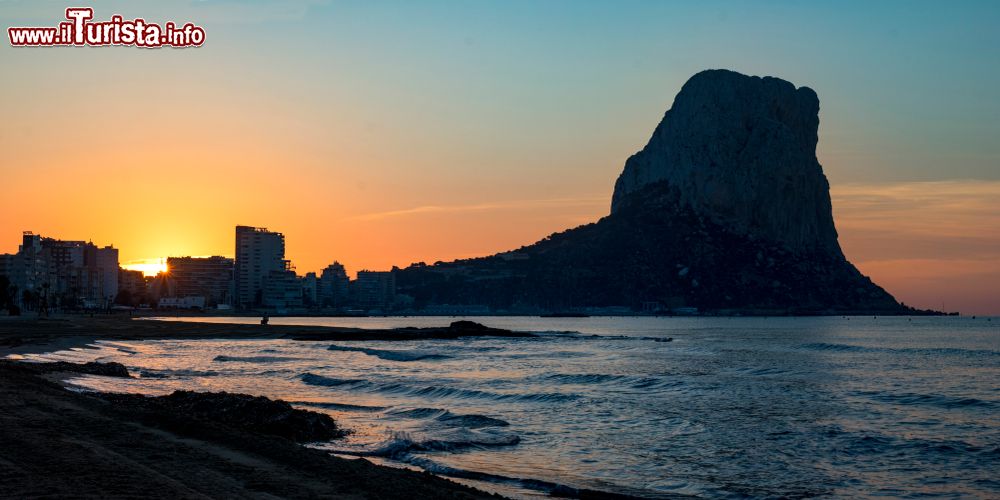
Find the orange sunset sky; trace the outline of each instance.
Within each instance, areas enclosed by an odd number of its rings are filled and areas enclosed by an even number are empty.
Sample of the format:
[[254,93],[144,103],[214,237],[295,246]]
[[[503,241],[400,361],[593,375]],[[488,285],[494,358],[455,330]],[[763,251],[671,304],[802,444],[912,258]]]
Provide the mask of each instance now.
[[[22,231],[118,246],[123,264],[179,255],[232,255],[235,224],[262,226],[285,233],[288,255],[301,275],[340,260],[350,272],[483,255],[514,248],[608,214],[613,183],[628,156],[642,147],[685,80],[704,68],[724,67],[750,74],[777,76],[817,90],[821,101],[819,158],[831,182],[835,219],[845,253],[862,271],[910,306],[1000,315],[1000,117],[997,11],[991,4],[944,12],[883,6],[852,10],[799,6],[778,11],[725,2],[706,7],[648,3],[535,2],[383,4],[316,1],[286,2],[92,2],[98,20],[115,14],[157,22],[191,21],[206,27],[206,45],[195,49],[77,48],[16,48],[0,43],[4,78],[0,79],[0,252],[16,252]],[[66,5],[56,2],[0,1],[4,27],[57,25]]]

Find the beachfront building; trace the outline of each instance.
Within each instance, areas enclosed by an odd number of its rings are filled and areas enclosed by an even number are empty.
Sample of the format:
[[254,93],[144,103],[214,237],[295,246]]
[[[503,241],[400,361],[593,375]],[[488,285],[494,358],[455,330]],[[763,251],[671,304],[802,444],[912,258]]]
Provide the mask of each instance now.
[[270,271],[264,278],[262,284],[262,296],[261,305],[280,310],[299,308],[303,307],[303,289],[299,279],[293,270],[283,270],[279,271]]
[[492,312],[489,306],[485,305],[461,305],[439,304],[426,305],[420,312],[424,315],[433,316],[467,316],[488,315]]
[[118,250],[112,246],[99,247],[90,242],[54,239],[40,236],[29,231],[22,234],[22,242],[16,254],[4,259],[5,272],[11,283],[17,287],[23,297],[31,297],[30,302],[36,303],[43,300],[47,305],[57,307],[74,307],[80,305],[88,307],[103,307],[109,304],[118,293]]
[[357,279],[351,283],[354,303],[361,308],[370,311],[374,310],[387,311],[391,308],[395,300],[395,274],[390,271],[371,271],[363,270],[358,272]]
[[22,243],[19,247],[17,254],[19,262],[19,273],[12,277],[12,282],[18,286],[22,291],[30,293],[49,286],[49,263],[43,254],[40,235],[36,235],[29,231],[22,233]]
[[309,306],[315,306],[318,302],[318,289],[319,281],[316,273],[310,272],[300,278],[301,287],[304,305]]
[[343,265],[338,262],[334,262],[323,270],[319,281],[319,289],[318,293],[319,304],[324,307],[343,307],[347,305],[349,293],[350,280]]
[[244,308],[256,306],[262,304],[264,280],[270,273],[286,271],[289,266],[284,256],[285,250],[284,237],[282,233],[268,231],[266,228],[259,228],[244,226],[236,226],[234,277],[234,294],[235,306]]
[[19,273],[19,261],[18,254],[0,254],[0,276],[4,276],[10,279],[14,274]]
[[169,274],[170,273],[160,272],[155,276],[147,280],[147,292],[150,303],[154,304],[158,303],[161,298],[166,298],[177,297],[175,282]]
[[116,302],[122,305],[127,305],[136,306],[148,300],[147,281],[142,271],[136,270],[119,269],[118,278],[118,287],[119,293],[116,298]]
[[178,297],[203,297],[207,306],[227,305],[231,304],[232,298],[234,259],[218,256],[211,257],[167,257],[167,264],[168,273],[173,283],[173,296]]
[[0,303],[8,296],[13,302],[12,306],[20,307],[20,293],[18,286],[15,282],[15,277],[21,274],[20,258],[18,254],[0,254],[0,277],[7,280],[8,289],[0,289]]
[[159,299],[157,305],[158,309],[177,309],[200,310],[204,309],[206,305],[205,297],[201,296],[190,296],[188,297],[167,297]]
[[84,248],[84,268],[87,275],[86,285],[89,292],[84,294],[87,300],[95,301],[101,305],[106,305],[112,302],[118,293],[119,250],[112,246],[98,247],[89,243]]

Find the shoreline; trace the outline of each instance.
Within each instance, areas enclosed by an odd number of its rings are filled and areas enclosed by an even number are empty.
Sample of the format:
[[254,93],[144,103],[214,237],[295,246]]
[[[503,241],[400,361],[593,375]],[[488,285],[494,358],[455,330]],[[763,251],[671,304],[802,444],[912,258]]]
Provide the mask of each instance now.
[[[0,449],[13,450],[0,460],[0,481],[18,475],[17,481],[5,481],[5,493],[15,496],[53,495],[97,498],[191,496],[224,497],[450,498],[504,498],[501,494],[481,491],[476,484],[421,471],[372,463],[361,456],[353,459],[333,455],[284,438],[257,433],[235,426],[177,416],[130,400],[71,390],[64,382],[78,367],[56,372],[18,368],[17,356],[86,347],[99,340],[287,339],[301,341],[450,339],[468,336],[534,337],[533,334],[485,327],[466,321],[445,327],[374,329],[309,326],[208,323],[184,321],[133,321],[131,317],[0,318],[0,360],[12,354],[12,360],[0,361]],[[639,498],[627,495],[573,488],[556,488],[549,496],[567,498]],[[254,470],[262,468],[268,474],[259,478]],[[32,470],[32,474],[17,474],[16,470]],[[153,476],[147,489],[146,476]]]
[[[651,312],[633,311],[625,313],[572,311],[522,311],[477,313],[473,312],[459,313],[426,313],[422,311],[400,311],[393,313],[370,314],[364,313],[353,314],[311,309],[293,310],[282,312],[264,309],[247,310],[223,309],[186,310],[182,309],[135,309],[131,311],[135,318],[152,317],[243,317],[258,318],[267,313],[271,318],[290,317],[335,318],[412,318],[435,317],[536,317],[540,318],[609,317],[621,318],[652,317],[684,318],[689,317],[828,317],[851,316],[921,317],[928,316],[974,316],[960,311],[943,311],[915,309],[901,311],[893,310],[861,309],[847,310],[769,309],[727,309],[705,310],[691,313],[677,312]],[[128,311],[117,310],[112,314],[128,314]],[[71,315],[84,315],[89,314],[82,312],[65,313]]]
[[4,450],[0,473],[5,495],[16,497],[140,498],[227,498],[300,497],[376,498],[444,498],[467,499],[499,497],[429,474],[376,465],[363,459],[349,460],[303,446],[293,440],[204,419],[127,404],[114,404],[104,397],[71,391],[37,370],[23,369],[18,362],[0,362],[0,449]]
[[[260,498],[264,497],[411,498],[445,498],[468,499],[501,497],[432,474],[374,464],[362,458],[348,459],[306,447],[289,439],[213,422],[112,403],[106,398],[70,390],[61,381],[66,372],[54,373],[22,368],[17,361],[0,362],[0,449],[4,449],[0,470],[5,496],[67,496],[87,498],[160,497],[221,497]],[[3,319],[0,323],[0,357],[82,347],[97,340],[189,339],[204,338],[282,338],[293,335],[316,335],[317,329],[273,326],[235,329],[230,325],[134,321],[107,318]]]

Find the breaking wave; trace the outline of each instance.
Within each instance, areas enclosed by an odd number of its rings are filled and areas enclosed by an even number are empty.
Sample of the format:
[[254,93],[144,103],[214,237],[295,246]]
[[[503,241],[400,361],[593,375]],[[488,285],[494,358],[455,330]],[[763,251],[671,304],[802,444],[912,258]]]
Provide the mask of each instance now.
[[423,386],[419,387],[401,383],[375,383],[370,381],[358,379],[337,379],[309,373],[305,373],[299,377],[305,383],[309,385],[332,387],[342,387],[349,390],[423,397],[430,398],[475,399],[498,401],[540,402],[557,402],[577,399],[579,395],[568,393],[539,393],[519,394],[497,393],[485,391],[437,386]]
[[994,408],[1000,406],[998,402],[975,398],[913,393],[893,393],[878,391],[858,391],[854,394],[885,403],[907,406],[932,406],[949,409],[964,408]]
[[457,428],[447,432],[431,437],[422,438],[406,432],[394,432],[391,438],[377,445],[373,449],[365,451],[333,451],[339,453],[361,456],[372,456],[395,459],[401,459],[414,452],[427,452],[438,451],[451,452],[474,448],[483,448],[509,446],[517,445],[520,441],[520,437],[515,434],[475,430],[464,428]]
[[206,371],[199,370],[177,369],[139,369],[135,372],[141,378],[159,379],[177,377],[209,377],[220,376],[219,372],[210,370]]
[[568,385],[612,385],[625,388],[636,389],[658,389],[683,385],[683,381],[665,379],[657,377],[649,377],[603,374],[573,374],[554,373],[544,375],[540,378],[546,382],[551,382]]
[[385,350],[335,345],[331,345],[327,349],[331,351],[354,352],[359,352],[368,355],[377,357],[384,360],[405,362],[412,361],[422,361],[448,359],[452,356],[420,351],[405,351]]
[[309,373],[305,373],[299,378],[305,383],[311,385],[332,387],[348,385],[366,385],[370,383],[361,379],[340,379],[322,376]]
[[864,351],[868,348],[858,346],[842,344],[822,343],[801,344],[800,348],[806,350],[824,351],[847,352],[859,352]]
[[820,351],[885,353],[906,354],[924,356],[949,356],[972,357],[1000,357],[1000,350],[948,348],[904,348],[870,347],[846,344],[828,343],[809,343],[800,345],[798,349]]
[[374,406],[356,405],[339,403],[325,402],[294,401],[289,403],[294,405],[307,406],[341,411],[362,412],[374,413],[378,412],[385,411],[388,407]]
[[417,408],[413,409],[392,411],[387,414],[388,417],[432,420],[447,426],[463,427],[468,428],[499,427],[509,426],[508,422],[503,420],[482,415],[466,415],[456,414],[444,409],[432,408]]
[[399,461],[419,467],[424,470],[438,475],[460,479],[466,479],[501,484],[505,484],[525,489],[537,491],[554,497],[571,498],[634,498],[624,494],[615,494],[594,490],[577,488],[549,481],[527,478],[521,478],[457,468],[438,463],[426,457],[407,454],[393,457]]
[[213,361],[218,362],[237,362],[260,363],[283,362],[300,360],[301,358],[292,357],[270,356],[247,356],[245,357],[220,355],[213,358]]

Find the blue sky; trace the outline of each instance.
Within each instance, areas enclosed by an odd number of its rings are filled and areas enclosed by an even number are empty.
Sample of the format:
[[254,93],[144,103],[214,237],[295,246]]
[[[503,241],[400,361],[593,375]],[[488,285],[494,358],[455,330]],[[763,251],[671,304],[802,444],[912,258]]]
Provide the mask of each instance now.
[[541,130],[564,129],[568,141],[597,134],[610,141],[607,129],[594,130],[597,122],[618,122],[613,139],[640,146],[685,79],[701,69],[722,67],[752,74],[777,76],[816,89],[824,105],[821,156],[836,159],[826,168],[834,181],[937,180],[951,178],[998,179],[1000,155],[1000,100],[993,96],[1000,83],[1000,2],[627,2],[525,1],[517,2],[347,2],[314,3],[302,18],[281,23],[282,41],[266,40],[288,55],[290,71],[314,63],[341,70],[332,77],[351,89],[389,102],[402,115],[422,113],[421,102],[430,102],[460,116],[445,124],[461,130],[478,117],[494,122],[481,133],[509,139],[520,148],[545,150],[530,139],[560,140]]
[[[500,147],[530,155],[554,154],[586,144],[614,155],[588,151],[609,161],[641,146],[683,82],[696,71],[723,67],[751,74],[777,76],[815,89],[822,99],[820,156],[833,182],[954,179],[999,179],[1000,99],[993,97],[1000,81],[1000,2],[973,2],[623,1],[384,2],[195,0],[184,2],[92,2],[99,19],[118,13],[150,19],[189,19],[206,25],[210,38],[202,61],[187,56],[178,64],[220,64],[266,86],[275,98],[307,99],[303,107],[329,111],[347,100],[370,108],[358,114],[376,126],[406,129],[432,118],[440,136],[468,143],[476,155]],[[6,22],[53,23],[66,2],[0,0]],[[113,59],[143,68],[161,67],[165,58],[118,52]],[[583,165],[592,183],[614,175],[606,165]]]

